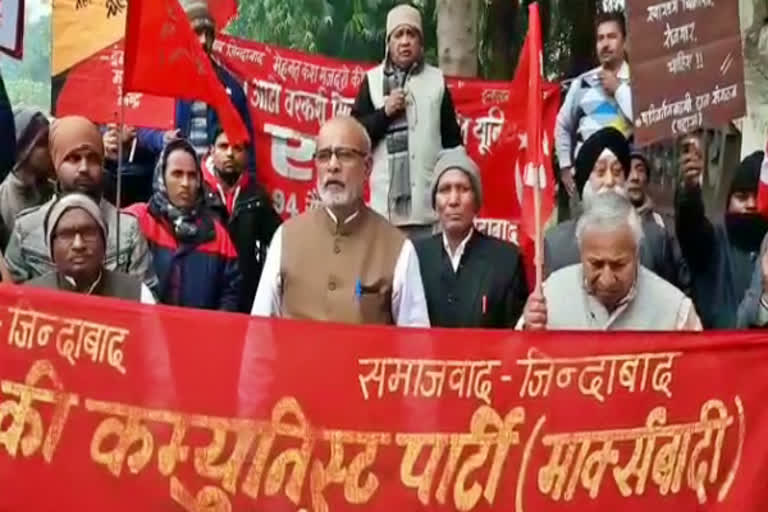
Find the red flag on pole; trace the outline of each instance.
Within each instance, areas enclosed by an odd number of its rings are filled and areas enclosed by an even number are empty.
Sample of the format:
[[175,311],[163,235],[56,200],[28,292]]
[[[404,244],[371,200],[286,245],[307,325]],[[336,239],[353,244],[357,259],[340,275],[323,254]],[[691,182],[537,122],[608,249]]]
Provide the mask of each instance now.
[[246,126],[235,108],[181,7],[178,0],[131,0],[128,5],[126,28],[124,64],[124,92],[141,92],[156,95],[203,101],[216,110],[222,126],[232,141],[246,144],[250,139]]
[[765,154],[761,169],[758,191],[758,210],[763,216],[768,216],[768,142],[765,149]]
[[542,251],[543,222],[550,217],[554,209],[554,183],[552,177],[547,174],[544,158],[544,146],[549,144],[544,133],[544,118],[542,95],[542,80],[543,64],[541,29],[538,3],[529,4],[529,28],[514,80],[516,82],[523,81],[527,85],[519,88],[527,91],[526,163],[522,179],[522,207],[521,224],[523,235],[533,240],[535,245],[536,285],[541,285],[543,256]]
[[232,18],[236,16],[238,8],[238,4],[236,0],[208,0],[208,8],[217,30],[220,31],[224,29]]

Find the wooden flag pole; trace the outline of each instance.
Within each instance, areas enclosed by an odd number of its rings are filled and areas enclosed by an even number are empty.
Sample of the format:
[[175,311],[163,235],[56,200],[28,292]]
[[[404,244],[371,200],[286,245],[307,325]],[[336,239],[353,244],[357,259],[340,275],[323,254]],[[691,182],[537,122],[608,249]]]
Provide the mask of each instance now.
[[116,211],[116,270],[120,271],[120,231],[121,225],[120,221],[121,197],[121,188],[123,165],[123,135],[125,128],[124,92],[121,84],[120,86],[119,95],[119,112],[118,135],[118,143],[116,197],[115,201]]

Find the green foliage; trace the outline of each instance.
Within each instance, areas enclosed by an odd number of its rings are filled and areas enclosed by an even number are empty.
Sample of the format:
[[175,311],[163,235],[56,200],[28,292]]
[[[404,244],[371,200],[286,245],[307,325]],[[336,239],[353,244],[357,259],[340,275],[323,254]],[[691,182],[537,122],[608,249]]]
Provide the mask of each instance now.
[[49,15],[38,19],[34,23],[26,22],[24,38],[24,55],[21,61],[3,57],[2,64],[2,72],[12,106],[18,106],[22,105],[35,107],[47,112],[50,108],[50,73],[51,51],[51,19]]
[[44,112],[50,111],[50,101],[51,95],[50,78],[47,82],[41,81],[36,81],[23,78],[15,79],[4,79],[6,87],[11,103],[14,107],[30,107],[38,109]]
[[[227,29],[229,33],[236,36],[303,51],[322,54],[334,57],[375,62],[383,58],[385,46],[385,32],[386,14],[394,5],[405,2],[401,0],[290,0],[240,0],[238,16]],[[435,0],[422,0],[414,2],[425,14],[425,25],[427,57],[431,62],[436,60],[436,39]]]

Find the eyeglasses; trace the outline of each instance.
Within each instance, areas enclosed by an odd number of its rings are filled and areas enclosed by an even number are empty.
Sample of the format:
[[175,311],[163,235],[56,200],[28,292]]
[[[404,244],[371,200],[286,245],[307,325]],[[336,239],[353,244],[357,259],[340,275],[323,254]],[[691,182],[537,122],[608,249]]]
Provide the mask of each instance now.
[[334,148],[326,148],[316,151],[313,158],[318,165],[326,165],[330,162],[333,155],[335,155],[338,161],[343,165],[350,165],[356,162],[360,158],[364,158],[369,155],[364,152],[353,148],[343,147],[336,147]]
[[102,236],[101,230],[97,227],[88,226],[90,227],[76,228],[68,228],[57,230],[53,235],[54,240],[58,240],[68,245],[72,244],[79,234],[84,243],[93,244]]

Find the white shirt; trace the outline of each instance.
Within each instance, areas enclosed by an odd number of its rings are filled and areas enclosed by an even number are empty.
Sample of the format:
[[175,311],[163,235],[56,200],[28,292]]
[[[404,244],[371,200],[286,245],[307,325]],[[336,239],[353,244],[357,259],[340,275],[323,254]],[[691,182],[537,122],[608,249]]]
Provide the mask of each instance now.
[[156,301],[150,289],[143,283],[141,283],[140,303],[150,305],[155,305]]
[[450,246],[445,232],[443,232],[443,242],[444,248],[450,259],[454,272],[457,272],[459,265],[467,244],[473,234],[473,228],[470,228],[468,235],[458,244],[454,253],[451,253]]
[[[430,323],[417,254],[411,241],[406,239],[397,260],[394,271],[391,304],[392,315],[397,325],[403,327],[430,327]],[[282,237],[282,225],[276,231],[270,244],[251,313],[252,316],[269,317],[281,317],[282,286],[281,265]],[[352,220],[358,214],[353,214],[345,222]],[[332,218],[336,219],[331,212],[326,210]]]

